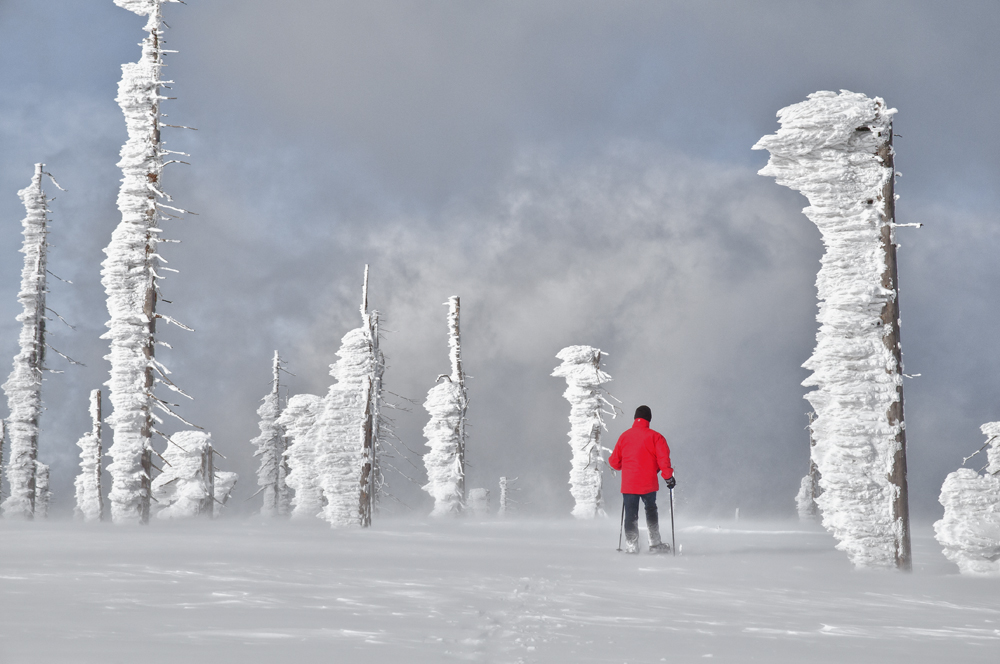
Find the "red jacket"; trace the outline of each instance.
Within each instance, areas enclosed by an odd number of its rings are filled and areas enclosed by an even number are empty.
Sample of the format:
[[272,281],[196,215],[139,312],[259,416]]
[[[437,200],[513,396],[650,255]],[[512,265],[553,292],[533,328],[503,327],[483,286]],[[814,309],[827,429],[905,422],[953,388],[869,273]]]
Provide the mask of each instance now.
[[659,487],[656,473],[661,472],[665,480],[673,476],[669,448],[664,437],[656,431],[649,428],[649,422],[641,418],[636,418],[632,427],[624,432],[619,438],[608,462],[611,467],[622,472],[621,492],[629,494],[644,494],[657,491]]

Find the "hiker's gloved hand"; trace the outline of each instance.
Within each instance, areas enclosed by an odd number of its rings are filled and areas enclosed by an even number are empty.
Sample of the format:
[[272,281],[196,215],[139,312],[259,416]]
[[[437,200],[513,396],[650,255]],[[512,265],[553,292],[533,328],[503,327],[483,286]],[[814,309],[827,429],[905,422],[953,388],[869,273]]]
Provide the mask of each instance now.
[[665,480],[666,487],[669,489],[673,489],[676,485],[676,481],[674,477],[670,477],[670,478]]

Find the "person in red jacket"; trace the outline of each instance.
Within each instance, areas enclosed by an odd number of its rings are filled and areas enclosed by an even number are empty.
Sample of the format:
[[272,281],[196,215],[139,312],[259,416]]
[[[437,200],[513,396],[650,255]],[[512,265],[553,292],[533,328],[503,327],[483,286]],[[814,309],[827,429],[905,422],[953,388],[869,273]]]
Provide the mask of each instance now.
[[659,487],[657,473],[662,475],[669,490],[676,485],[670,460],[670,452],[665,437],[650,428],[651,409],[643,404],[635,410],[633,426],[620,436],[608,461],[611,467],[622,472],[621,490],[624,503],[624,530],[626,538],[626,553],[638,553],[638,510],[640,499],[644,505],[651,552],[669,552],[669,545],[661,542],[658,525],[658,515],[656,503],[656,493]]

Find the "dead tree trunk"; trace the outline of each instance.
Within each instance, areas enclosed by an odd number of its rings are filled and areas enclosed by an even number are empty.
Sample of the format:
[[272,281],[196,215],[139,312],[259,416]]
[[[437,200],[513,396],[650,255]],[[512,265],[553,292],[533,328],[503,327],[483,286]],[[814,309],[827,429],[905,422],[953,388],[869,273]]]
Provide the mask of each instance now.
[[468,402],[461,350],[460,323],[460,296],[450,296],[449,301],[449,341],[451,368],[451,381],[460,386],[461,402],[461,414],[458,427],[458,448],[457,461],[459,469],[459,488],[462,498],[462,505],[466,503],[466,464],[465,460],[466,450],[466,421]]
[[362,466],[359,480],[360,484],[359,499],[359,522],[362,527],[370,527],[377,502],[379,470],[378,463],[380,431],[380,413],[382,386],[382,377],[384,369],[379,343],[379,311],[368,312],[368,288],[369,268],[366,264],[365,269],[361,310],[363,321],[369,338],[371,358],[371,374],[366,380],[364,388],[364,408],[362,428]]
[[[895,222],[894,165],[894,153],[892,145],[892,129],[890,124],[889,139],[878,150],[877,155],[892,174],[885,184],[881,195],[884,217],[887,222],[882,228],[881,233],[886,269],[882,276],[882,286],[894,294],[884,305],[881,318],[885,330],[884,343],[897,361],[892,371],[902,378],[903,368],[901,348],[897,266],[893,227]],[[893,516],[902,526],[896,557],[896,565],[900,569],[909,571],[912,567],[909,517],[906,456],[906,439],[902,379],[897,386],[898,399],[890,406],[887,415],[890,426],[900,426],[896,439],[897,445],[888,479],[897,489],[893,507]]]

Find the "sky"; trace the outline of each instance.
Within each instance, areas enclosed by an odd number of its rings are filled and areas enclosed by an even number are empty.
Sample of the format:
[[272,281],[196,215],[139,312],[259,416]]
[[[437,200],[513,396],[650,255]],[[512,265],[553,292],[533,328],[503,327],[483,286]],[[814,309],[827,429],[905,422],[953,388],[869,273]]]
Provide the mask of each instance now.
[[[997,396],[1000,350],[993,341],[1000,319],[990,297],[998,291],[1000,132],[996,126],[999,6],[991,2],[438,1],[192,0],[165,7],[171,101],[163,103],[168,122],[198,128],[163,130],[168,148],[192,155],[165,172],[164,187],[192,216],[165,225],[164,258],[179,272],[166,279],[164,312],[197,330],[165,329],[163,360],[189,395],[180,412],[211,432],[224,468],[241,474],[230,513],[258,510],[252,452],[259,401],[268,391],[273,350],[287,360],[287,393],[325,394],[341,336],[358,325],[363,265],[371,265],[370,302],[382,314],[392,426],[400,439],[388,460],[385,514],[427,514],[432,502],[422,490],[423,400],[437,375],[448,371],[445,300],[461,296],[464,358],[470,392],[469,486],[497,490],[500,476],[517,477],[519,509],[526,514],[569,514],[566,384],[550,375],[560,348],[581,343],[601,348],[622,413],[607,422],[609,448],[642,403],[672,446],[679,508],[703,515],[792,515],[799,479],[809,467],[803,363],[814,346],[819,233],[801,213],[806,199],[756,174],[768,157],[750,146],[778,128],[775,113],[815,91],[846,89],[884,98],[896,114],[897,221],[925,226],[898,230],[902,343],[909,380],[904,384],[911,508],[916,519],[938,519],[940,482],[983,442],[978,426],[1000,418]],[[127,135],[114,97],[122,63],[137,60],[144,20],[106,0],[0,0],[0,358],[16,354],[22,206],[15,193],[29,183],[34,162],[44,162],[67,192],[52,188],[50,270],[73,284],[50,281],[49,305],[77,329],[53,321],[51,345],[87,366],[67,366],[55,357],[45,383],[40,458],[52,466],[55,514],[71,512],[78,439],[88,429],[87,394],[107,380],[102,253],[117,222],[118,152]],[[617,509],[618,478],[608,476],[609,509]]]

